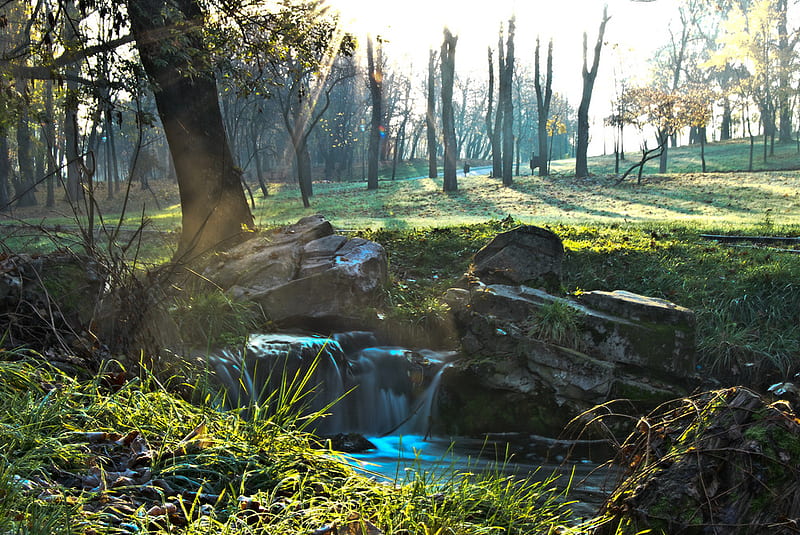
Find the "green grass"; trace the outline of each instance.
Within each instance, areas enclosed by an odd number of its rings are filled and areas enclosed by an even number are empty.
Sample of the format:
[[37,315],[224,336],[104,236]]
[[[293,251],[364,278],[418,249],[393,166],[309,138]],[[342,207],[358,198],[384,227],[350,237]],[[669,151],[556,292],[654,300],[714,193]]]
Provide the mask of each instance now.
[[388,533],[429,533],[498,534],[546,533],[567,520],[569,512],[551,477],[541,482],[524,482],[490,471],[482,475],[449,473],[437,475],[421,472],[394,485],[370,479],[343,462],[340,455],[325,449],[296,425],[302,423],[289,406],[280,419],[251,406],[251,419],[242,419],[237,411],[219,412],[209,401],[192,405],[171,393],[147,373],[123,383],[108,383],[106,373],[82,382],[62,374],[34,356],[17,351],[0,353],[0,453],[6,461],[0,468],[0,532],[37,534],[72,533],[170,533],[285,534],[308,533],[336,524],[341,532],[355,533],[355,525],[367,521]]
[[[797,254],[766,247],[734,247],[699,238],[700,233],[732,232],[746,234],[759,234],[764,230],[763,223],[743,227],[690,225],[675,222],[574,225],[558,224],[547,226],[563,240],[566,251],[561,295],[570,295],[580,291],[622,289],[671,301],[695,310],[697,324],[697,347],[701,373],[706,377],[715,376],[721,380],[760,385],[769,381],[787,379],[800,370],[800,265]],[[379,229],[359,234],[385,245],[389,253],[392,283],[388,291],[391,307],[384,312],[388,317],[400,320],[421,320],[442,312],[430,306],[431,299],[439,296],[468,269],[471,258],[493,235],[517,224],[514,220],[496,220],[474,225],[412,230]],[[769,229],[777,235],[800,235],[800,226],[775,226]]]

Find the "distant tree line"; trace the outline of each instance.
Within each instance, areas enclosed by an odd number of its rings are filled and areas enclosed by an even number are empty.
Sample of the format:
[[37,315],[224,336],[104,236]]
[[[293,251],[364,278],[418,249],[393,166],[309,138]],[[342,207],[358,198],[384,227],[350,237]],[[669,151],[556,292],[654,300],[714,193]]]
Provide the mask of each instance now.
[[[35,2],[3,2],[0,6],[0,210],[42,203],[53,205],[58,195],[76,201],[102,182],[106,197],[117,196],[126,180],[146,188],[156,179],[177,180],[181,193],[184,235],[181,252],[216,247],[254,223],[241,184],[269,193],[269,182],[296,182],[305,206],[310,206],[315,180],[365,180],[369,189],[377,189],[379,164],[390,167],[392,179],[400,162],[427,159],[429,175],[436,178],[440,161],[445,166],[444,190],[458,189],[453,172],[462,161],[491,162],[493,176],[510,185],[514,177],[534,171],[547,177],[550,159],[576,156],[576,176],[588,176],[589,108],[605,42],[604,35],[610,16],[604,11],[595,36],[583,35],[582,101],[573,104],[554,89],[553,42],[537,43],[532,60],[519,54],[514,44],[517,21],[513,18],[500,28],[496,48],[489,47],[486,77],[472,78],[459,73],[456,46],[458,37],[445,29],[441,48],[430,53],[427,69],[421,72],[392,62],[380,35],[358,41],[343,31],[335,17],[312,1],[284,0],[268,10],[254,0],[126,0],[39,0]],[[679,0],[669,39],[654,59],[652,83],[635,85],[621,75],[607,125],[614,129],[617,161],[625,160],[624,132],[634,127],[649,141],[642,154],[655,148],[666,171],[668,148],[686,138],[703,146],[709,134],[722,141],[737,134],[752,138],[763,134],[763,159],[769,158],[776,142],[790,142],[798,126],[797,28],[791,28],[790,0]]]

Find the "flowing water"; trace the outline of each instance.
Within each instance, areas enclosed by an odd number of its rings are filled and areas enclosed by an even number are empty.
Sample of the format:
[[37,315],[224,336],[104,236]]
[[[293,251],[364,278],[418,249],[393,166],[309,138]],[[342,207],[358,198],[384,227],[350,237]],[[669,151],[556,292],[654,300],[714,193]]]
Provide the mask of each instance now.
[[366,332],[347,332],[326,337],[286,334],[251,335],[245,353],[225,352],[209,359],[218,381],[226,388],[229,407],[244,406],[253,401],[275,403],[275,392],[299,392],[310,411],[322,411],[329,414],[316,425],[316,432],[322,436],[356,432],[368,439],[375,448],[358,453],[347,454],[344,458],[359,469],[376,477],[383,477],[400,482],[424,474],[429,478],[450,471],[475,471],[493,470],[523,478],[543,479],[558,473],[564,487],[571,481],[570,498],[582,502],[576,509],[578,516],[591,516],[615,480],[615,470],[601,467],[588,458],[577,456],[564,460],[567,448],[553,449],[553,442],[538,448],[530,448],[532,436],[497,436],[482,440],[459,437],[436,437],[429,434],[436,414],[436,394],[442,375],[456,355],[452,353],[378,346],[374,336]]

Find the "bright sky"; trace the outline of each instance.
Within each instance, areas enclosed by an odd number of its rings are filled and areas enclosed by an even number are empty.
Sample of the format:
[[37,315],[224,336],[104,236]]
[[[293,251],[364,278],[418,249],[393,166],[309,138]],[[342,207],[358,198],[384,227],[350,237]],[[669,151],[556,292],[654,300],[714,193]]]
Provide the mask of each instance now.
[[456,54],[456,71],[463,76],[474,72],[481,79],[486,77],[488,45],[496,49],[499,24],[507,21],[512,14],[516,15],[516,56],[518,64],[532,67],[536,37],[540,36],[545,54],[545,43],[552,37],[554,41],[554,90],[566,95],[576,108],[581,97],[582,33],[587,31],[590,54],[595,43],[604,5],[608,5],[609,22],[606,31],[604,48],[592,103],[592,115],[599,117],[609,114],[615,78],[645,79],[648,75],[647,61],[656,49],[668,41],[668,24],[676,13],[678,0],[652,0],[648,1],[614,0],[438,0],[328,0],[328,4],[340,11],[343,24],[357,35],[370,33],[386,38],[387,59],[407,66],[411,63],[418,73],[427,67],[427,54],[430,47],[439,48],[442,38],[442,29],[446,25],[459,36]]

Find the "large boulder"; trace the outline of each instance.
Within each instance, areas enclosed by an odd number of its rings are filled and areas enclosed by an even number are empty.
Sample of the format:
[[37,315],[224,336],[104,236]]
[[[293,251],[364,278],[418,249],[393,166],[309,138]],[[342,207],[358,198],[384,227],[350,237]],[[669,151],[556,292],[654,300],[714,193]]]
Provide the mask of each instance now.
[[365,308],[377,304],[387,280],[387,257],[382,245],[359,238],[350,239],[335,233],[332,224],[319,215],[304,218],[293,225],[260,235],[220,255],[204,272],[204,276],[229,293],[234,299],[253,302],[259,305],[267,316],[279,325],[300,326],[311,329],[332,325],[338,328],[358,326],[360,316]]
[[552,231],[538,227],[525,225],[499,234],[475,255],[472,274],[487,284],[502,284],[557,287],[561,279],[561,267],[564,251],[561,240]]
[[[445,296],[459,334],[464,361],[447,372],[444,379],[440,401],[442,431],[466,434],[500,431],[513,431],[558,434],[571,419],[594,406],[616,398],[632,399],[644,409],[686,393],[693,386],[696,367],[694,344],[694,313],[670,302],[624,291],[586,293],[574,298],[559,297],[520,283],[527,278],[536,281],[560,273],[560,240],[556,246],[549,231],[523,226],[517,233],[505,233],[477,255],[467,288],[452,288]],[[533,243],[544,239],[537,250],[528,249],[528,253],[541,260],[519,259],[526,271],[512,269],[520,249],[519,242]],[[486,283],[483,276],[492,281],[513,279],[513,284]],[[485,258],[502,259],[490,269]],[[534,272],[532,266],[538,263],[547,267]],[[475,405],[469,412],[462,407]],[[467,411],[469,418],[459,417]]]

